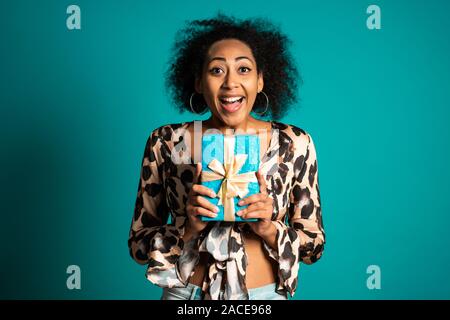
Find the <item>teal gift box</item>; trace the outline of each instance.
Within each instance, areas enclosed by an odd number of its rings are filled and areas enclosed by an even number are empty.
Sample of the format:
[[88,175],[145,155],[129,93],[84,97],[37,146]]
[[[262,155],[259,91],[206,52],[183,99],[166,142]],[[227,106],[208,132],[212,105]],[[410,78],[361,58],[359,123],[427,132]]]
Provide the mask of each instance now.
[[256,174],[259,168],[260,147],[258,135],[250,134],[227,135],[219,134],[209,134],[202,137],[202,165],[201,184],[213,190],[218,195],[214,198],[205,196],[205,198],[218,207],[219,211],[216,218],[201,216],[201,221],[226,221],[245,222],[258,221],[258,218],[243,219],[235,213],[249,205],[245,205],[241,206],[237,204],[239,200],[260,192],[259,185]]

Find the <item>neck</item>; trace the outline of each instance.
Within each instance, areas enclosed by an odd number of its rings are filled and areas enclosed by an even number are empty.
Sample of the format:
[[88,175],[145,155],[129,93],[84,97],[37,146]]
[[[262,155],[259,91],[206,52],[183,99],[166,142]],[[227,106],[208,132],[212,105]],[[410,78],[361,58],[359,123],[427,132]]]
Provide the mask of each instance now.
[[220,119],[218,118],[214,115],[213,115],[202,123],[208,128],[214,128],[219,130],[223,133],[225,134],[227,130],[237,130],[246,132],[250,129],[254,129],[257,127],[257,123],[261,121],[254,118],[250,115],[247,116],[244,120],[239,123],[235,125],[229,125],[224,122]]

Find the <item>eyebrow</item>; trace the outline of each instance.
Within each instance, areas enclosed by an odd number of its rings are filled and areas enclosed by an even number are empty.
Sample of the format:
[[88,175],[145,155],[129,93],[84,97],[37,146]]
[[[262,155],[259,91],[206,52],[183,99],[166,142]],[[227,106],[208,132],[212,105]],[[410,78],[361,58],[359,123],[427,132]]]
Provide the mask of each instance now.
[[[245,56],[240,56],[235,58],[235,61],[238,61],[243,59],[247,59],[253,63],[253,62],[249,57]],[[223,57],[213,57],[215,58],[211,58],[208,63],[210,63],[214,60],[226,61],[227,60]]]

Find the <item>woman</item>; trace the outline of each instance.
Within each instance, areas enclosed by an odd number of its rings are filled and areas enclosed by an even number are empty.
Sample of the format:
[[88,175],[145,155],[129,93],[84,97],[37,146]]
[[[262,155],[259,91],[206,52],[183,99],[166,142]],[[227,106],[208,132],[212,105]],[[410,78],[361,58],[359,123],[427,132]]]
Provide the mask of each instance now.
[[[322,221],[316,153],[311,136],[302,129],[276,121],[296,99],[298,73],[287,50],[289,40],[267,21],[260,19],[240,21],[220,14],[215,19],[192,21],[180,32],[174,47],[175,53],[167,73],[167,86],[181,112],[187,110],[199,114],[209,110],[212,115],[205,121],[163,125],[153,131],[146,143],[133,220],[128,241],[131,256],[140,264],[148,264],[147,277],[153,283],[164,288],[162,299],[288,299],[288,292],[292,297],[296,291],[299,262],[311,264],[321,257],[325,240]],[[225,134],[231,129],[243,132],[268,131],[268,137],[261,137],[261,163],[256,175],[261,192],[244,198],[240,204],[244,208],[236,213],[244,219],[257,218],[257,222],[236,223],[201,221],[200,216],[214,217],[217,208],[206,199],[216,196],[213,191],[201,185],[201,165],[193,161],[200,151],[195,136],[202,135],[209,129],[215,129]],[[256,119],[255,114],[271,117],[272,121]],[[173,161],[179,157],[189,161]]]

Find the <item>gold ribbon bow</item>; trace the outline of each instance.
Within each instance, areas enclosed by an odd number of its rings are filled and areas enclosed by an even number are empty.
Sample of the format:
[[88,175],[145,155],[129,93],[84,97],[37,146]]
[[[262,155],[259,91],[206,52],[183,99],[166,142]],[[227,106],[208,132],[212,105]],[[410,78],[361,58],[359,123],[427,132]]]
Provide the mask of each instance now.
[[253,182],[258,182],[254,171],[243,173],[238,173],[244,164],[247,158],[247,154],[242,154],[234,155],[235,137],[224,135],[224,163],[222,164],[216,158],[209,162],[208,167],[213,171],[202,171],[202,181],[223,180],[218,193],[219,200],[218,204],[224,206],[224,221],[235,221],[235,207],[233,198],[237,196],[241,198],[245,197],[249,191],[248,188],[248,183]]

